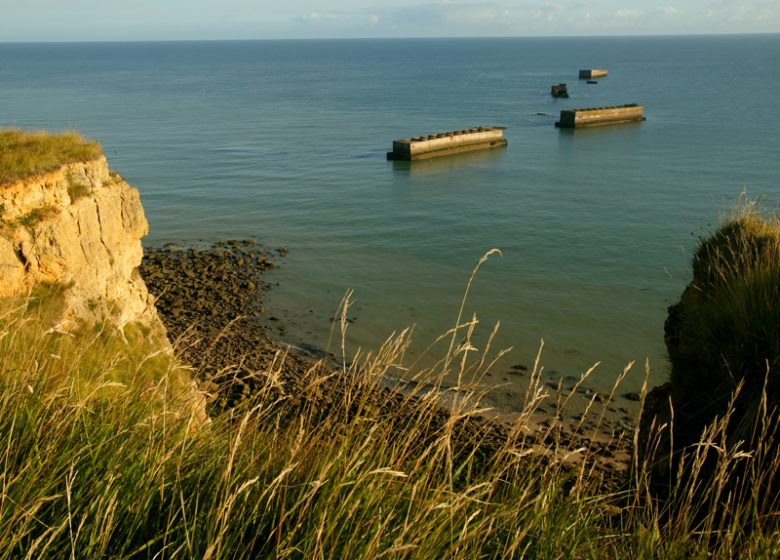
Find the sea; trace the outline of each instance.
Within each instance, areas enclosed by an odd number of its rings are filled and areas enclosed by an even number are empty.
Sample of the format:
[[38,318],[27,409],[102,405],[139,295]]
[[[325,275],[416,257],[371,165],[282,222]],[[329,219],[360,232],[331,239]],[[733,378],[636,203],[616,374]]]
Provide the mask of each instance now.
[[[101,142],[111,167],[139,189],[150,227],[145,245],[192,244],[228,239],[249,239],[290,250],[269,278],[274,285],[263,304],[282,327],[276,332],[283,342],[341,352],[336,317],[342,299],[349,293],[347,353],[372,352],[391,334],[413,326],[412,359],[435,360],[450,344],[436,339],[460,321],[476,320],[471,357],[486,351],[494,326],[500,326],[487,352],[512,349],[495,367],[532,366],[543,343],[540,362],[548,376],[577,376],[597,364],[589,382],[605,388],[631,363],[624,387],[639,388],[646,373],[652,386],[669,376],[663,332],[667,312],[690,279],[690,260],[700,237],[712,232],[744,191],[771,210],[780,196],[780,34],[760,35],[631,37],[62,43],[0,43],[0,126],[52,130],[74,129]],[[507,148],[421,162],[386,161],[393,139],[484,125],[506,126]],[[570,131],[553,127],[561,109],[616,105],[639,102],[648,120],[638,124]],[[607,68],[608,76],[591,85],[577,78],[580,68]],[[550,86],[566,82],[570,99],[552,99]],[[481,264],[469,285],[475,266],[491,249],[498,249]]]

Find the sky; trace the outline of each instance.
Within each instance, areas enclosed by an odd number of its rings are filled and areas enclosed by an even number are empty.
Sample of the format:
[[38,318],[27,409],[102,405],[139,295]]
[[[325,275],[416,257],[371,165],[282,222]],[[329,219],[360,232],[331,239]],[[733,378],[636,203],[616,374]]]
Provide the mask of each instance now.
[[0,42],[140,40],[418,37],[462,37],[675,34],[780,32],[780,0],[527,0],[509,0],[491,2],[456,0],[231,0],[0,0]]

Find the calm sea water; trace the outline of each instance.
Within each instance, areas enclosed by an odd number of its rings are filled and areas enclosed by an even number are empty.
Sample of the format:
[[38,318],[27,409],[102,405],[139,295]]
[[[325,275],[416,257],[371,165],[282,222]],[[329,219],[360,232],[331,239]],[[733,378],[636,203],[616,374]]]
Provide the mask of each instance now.
[[[479,271],[466,310],[478,314],[484,334],[499,320],[502,326],[495,347],[515,347],[507,363],[531,363],[543,338],[545,367],[573,375],[601,360],[595,382],[607,384],[628,361],[650,362],[653,382],[666,376],[662,328],[667,306],[673,303],[689,278],[689,260],[698,235],[706,232],[743,189],[776,203],[780,185],[780,35],[707,37],[40,44],[0,44],[0,124],[37,129],[73,128],[101,141],[111,165],[140,190],[151,228],[147,243],[252,237],[272,246],[289,246],[267,305],[288,324],[287,339],[326,345],[333,315],[346,289],[354,289],[351,343],[373,349],[389,332],[414,324],[422,348],[453,324],[471,269],[486,250],[501,248]],[[392,139],[478,125],[505,125],[508,149],[410,165],[385,161]],[[576,132],[553,128],[559,109],[629,103],[645,105],[646,123]],[[607,68],[610,76],[593,86],[577,79],[578,68]],[[556,101],[548,95],[551,83],[567,82],[572,98]],[[641,366],[628,385],[639,384]]]

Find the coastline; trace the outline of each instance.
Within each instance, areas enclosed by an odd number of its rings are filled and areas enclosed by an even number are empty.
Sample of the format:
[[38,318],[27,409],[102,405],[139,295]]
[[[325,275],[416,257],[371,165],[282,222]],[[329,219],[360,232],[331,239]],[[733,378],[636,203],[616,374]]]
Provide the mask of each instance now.
[[[324,410],[343,389],[333,377],[352,364],[342,364],[335,355],[310,345],[291,345],[280,338],[285,329],[278,317],[284,313],[264,307],[265,294],[273,288],[264,275],[278,266],[276,261],[286,255],[287,248],[270,249],[252,240],[231,240],[212,243],[199,242],[184,246],[169,244],[145,248],[141,271],[178,356],[194,370],[195,377],[209,399],[212,414],[234,407],[269,382],[278,383],[280,394],[295,395],[301,392],[315,370],[326,378],[316,404]],[[388,402],[434,398],[440,409],[437,422],[445,423],[455,409],[467,407],[478,413],[468,414],[462,444],[468,448],[468,440],[479,441],[483,449],[498,451],[511,431],[519,429],[534,452],[576,462],[576,448],[588,447],[597,459],[595,467],[614,483],[628,470],[631,459],[631,442],[639,407],[633,395],[607,394],[590,389],[587,384],[571,376],[554,380],[540,369],[518,364],[506,371],[486,369],[481,385],[459,388],[443,379],[385,373],[379,383],[379,406],[388,406]],[[518,381],[526,385],[525,391],[519,389]],[[529,407],[529,397],[535,402]]]

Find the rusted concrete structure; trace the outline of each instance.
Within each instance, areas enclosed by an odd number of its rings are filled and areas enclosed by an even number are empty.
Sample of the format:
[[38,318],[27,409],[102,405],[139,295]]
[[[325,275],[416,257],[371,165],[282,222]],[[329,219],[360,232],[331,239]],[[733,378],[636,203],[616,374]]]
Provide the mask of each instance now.
[[444,156],[471,151],[502,147],[508,144],[507,140],[503,138],[505,127],[480,127],[469,129],[440,133],[393,141],[393,150],[387,153],[387,159],[411,161]]
[[605,77],[608,75],[608,71],[603,69],[580,69],[579,72],[579,79],[591,80],[593,79]]
[[580,128],[629,123],[644,121],[643,107],[637,104],[626,104],[628,105],[579,109],[560,110],[560,121],[555,123],[555,126],[561,128]]

